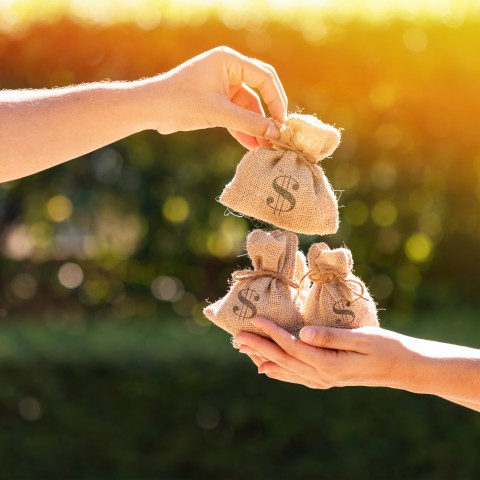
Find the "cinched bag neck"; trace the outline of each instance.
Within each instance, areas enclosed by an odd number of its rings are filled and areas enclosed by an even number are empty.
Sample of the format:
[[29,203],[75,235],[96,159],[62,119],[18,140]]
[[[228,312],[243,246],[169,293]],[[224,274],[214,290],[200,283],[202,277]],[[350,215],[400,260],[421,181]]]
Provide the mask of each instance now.
[[292,232],[276,230],[269,232],[257,229],[253,231],[248,235],[246,249],[255,270],[273,271],[289,278],[293,278],[295,266],[295,255],[298,248],[298,237]]
[[271,141],[273,149],[280,150],[294,151],[304,161],[315,164],[332,154],[338,146],[340,142],[341,135],[339,130],[332,126],[324,123],[312,115],[291,114],[287,118],[284,124],[276,123],[280,131],[280,139]]
[[347,278],[352,274],[353,264],[353,259],[350,250],[343,248],[331,249],[324,242],[313,244],[310,248],[308,255],[309,272],[305,276],[321,287],[325,286],[328,293],[333,296],[329,285],[335,286],[337,291],[345,300],[354,301],[360,299],[369,300],[366,296],[366,289],[363,283],[355,278]]

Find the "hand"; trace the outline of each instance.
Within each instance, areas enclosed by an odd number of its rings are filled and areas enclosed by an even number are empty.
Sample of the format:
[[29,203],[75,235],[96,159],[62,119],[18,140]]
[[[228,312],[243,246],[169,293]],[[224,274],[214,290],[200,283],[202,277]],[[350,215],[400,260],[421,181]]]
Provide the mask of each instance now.
[[301,330],[301,341],[267,319],[255,319],[251,322],[274,340],[272,341],[254,334],[243,332],[236,335],[235,343],[240,346],[240,351],[247,354],[258,367],[258,371],[274,379],[305,385],[310,388],[325,389],[336,386],[383,386],[403,388],[411,383],[413,374],[410,367],[413,363],[413,353],[403,346],[402,340],[408,337],[376,327],[364,327],[353,330],[315,327],[307,327]]
[[272,117],[281,123],[285,120],[287,109],[287,98],[281,83],[273,67],[258,60],[249,58],[227,47],[219,47],[202,54],[186,62],[163,75],[153,78],[153,89],[152,105],[162,109],[154,112],[155,129],[164,134],[180,131],[187,131],[219,126],[228,128],[230,132],[241,144],[250,149],[269,145],[268,139],[278,138],[279,132],[272,119],[267,119],[259,97],[250,87],[258,89],[267,106]]
[[353,330],[321,327],[303,327],[299,340],[269,320],[257,318],[251,322],[274,341],[244,331],[236,335],[235,342],[242,353],[246,353],[258,367],[259,373],[265,373],[268,377],[288,382],[301,384],[311,388],[326,389],[335,386],[380,386],[403,389],[413,392],[435,395],[480,412],[480,350],[472,348],[409,337],[377,327],[364,327]]
[[[23,177],[85,154],[127,136],[146,129],[157,129],[161,134],[220,126],[228,128],[234,137],[247,148],[269,145],[268,139],[276,139],[279,133],[274,121],[284,122],[287,109],[287,101],[283,88],[273,67],[256,60],[250,59],[226,47],[220,47],[199,55],[165,74],[137,81],[95,83],[52,89],[28,90],[0,90],[0,182]],[[267,120],[258,96],[247,84],[259,90],[273,118]]]

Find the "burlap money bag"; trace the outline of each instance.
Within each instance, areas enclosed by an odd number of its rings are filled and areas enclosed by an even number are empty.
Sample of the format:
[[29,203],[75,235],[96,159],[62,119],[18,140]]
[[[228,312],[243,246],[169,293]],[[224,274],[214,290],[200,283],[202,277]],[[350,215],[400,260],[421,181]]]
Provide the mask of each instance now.
[[294,233],[282,231],[267,232],[260,230],[254,230],[248,235],[246,249],[255,270],[244,270],[235,272],[232,276],[233,284],[226,296],[214,303],[207,306],[204,310],[205,316],[218,326],[233,335],[241,331],[253,332],[265,336],[263,332],[257,329],[250,323],[250,319],[256,316],[260,316],[270,319],[293,334],[298,335],[301,325],[300,303],[297,294],[297,284],[293,279],[295,272],[296,255],[298,244],[298,238]]
[[293,232],[308,234],[331,234],[337,231],[339,222],[337,200],[326,176],[317,163],[333,153],[340,141],[340,131],[310,115],[291,114],[280,128],[280,139],[272,142],[273,148],[260,147],[247,153],[238,164],[234,178],[225,188],[219,199],[222,204],[235,211],[247,216],[264,221]]
[[352,273],[353,261],[351,253],[347,248],[339,248],[331,250],[325,243],[315,243],[310,248],[308,254],[309,277],[313,284],[303,306],[302,315],[304,324],[321,326],[345,328],[357,328],[363,326],[378,326],[376,305],[363,282]]

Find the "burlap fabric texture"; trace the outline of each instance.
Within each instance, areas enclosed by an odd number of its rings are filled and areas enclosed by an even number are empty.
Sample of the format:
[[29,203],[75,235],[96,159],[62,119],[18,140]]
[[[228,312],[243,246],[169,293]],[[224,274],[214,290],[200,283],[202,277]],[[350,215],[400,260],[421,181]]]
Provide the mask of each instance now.
[[339,221],[337,200],[326,176],[317,163],[333,153],[340,141],[340,131],[310,115],[290,114],[280,129],[280,138],[272,143],[273,148],[260,147],[247,153],[238,164],[234,178],[225,188],[220,197],[220,202],[229,208],[246,216],[261,220],[293,232],[308,234],[331,234],[337,232]]
[[232,276],[233,284],[226,296],[214,303],[207,306],[204,310],[205,316],[218,326],[233,335],[241,331],[253,332],[265,336],[263,332],[257,329],[250,323],[250,319],[256,316],[261,316],[271,320],[297,337],[302,325],[300,312],[301,306],[298,294],[298,284],[293,278],[305,271],[305,264],[296,266],[296,260],[302,261],[302,256],[297,254],[298,238],[294,233],[282,231],[267,232],[260,230],[254,230],[248,235],[246,248],[253,265],[254,269],[234,272]]
[[352,273],[353,261],[350,250],[346,248],[331,249],[324,243],[316,243],[311,246],[308,253],[308,263],[309,269],[308,278],[313,282],[308,295],[303,305],[302,314],[304,325],[309,325],[346,328],[356,328],[364,326],[379,326],[377,315],[376,305],[363,282]]

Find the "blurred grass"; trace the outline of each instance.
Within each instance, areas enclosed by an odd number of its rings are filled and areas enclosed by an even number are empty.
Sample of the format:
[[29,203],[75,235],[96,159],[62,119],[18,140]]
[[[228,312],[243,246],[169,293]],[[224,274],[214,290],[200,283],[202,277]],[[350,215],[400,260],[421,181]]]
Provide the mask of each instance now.
[[202,358],[206,361],[223,361],[227,358],[234,362],[230,354],[232,349],[228,335],[219,330],[198,325],[191,319],[177,317],[166,319],[134,319],[121,321],[109,320],[101,321],[97,320],[77,321],[74,325],[53,319],[41,324],[27,320],[0,326],[0,361],[19,363],[35,360],[57,363],[82,363],[89,362],[119,365],[151,363],[173,363],[186,358]]
[[[118,320],[78,320],[73,324],[57,319],[49,319],[41,322],[25,319],[0,325],[0,363],[20,363],[34,361],[45,361],[55,363],[103,363],[115,365],[171,363],[179,362],[183,359],[201,358],[205,361],[236,364],[239,360],[239,356],[231,346],[230,337],[226,332],[203,322],[199,324],[192,318],[170,316],[161,318]],[[381,327],[412,336],[480,348],[480,322],[477,311],[470,309],[452,310],[424,313],[419,313],[409,317],[388,318],[388,314],[379,312],[384,319]]]
[[[90,321],[77,328],[51,319],[46,325],[25,322],[1,326],[0,448],[1,478],[130,479],[166,478],[171,479],[319,479],[432,479],[449,478],[474,480],[480,477],[477,449],[480,415],[435,397],[417,395],[389,389],[343,388],[320,391],[274,381],[256,374],[251,362],[232,348],[227,334],[215,328],[194,326],[183,319],[171,318],[162,322],[146,319],[112,324]],[[432,331],[437,339],[467,343],[479,329],[475,312],[465,312],[454,318],[464,326],[460,330],[447,312],[394,326],[405,333],[420,333],[424,329]]]

